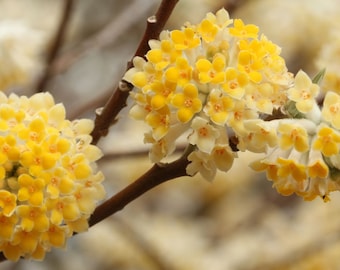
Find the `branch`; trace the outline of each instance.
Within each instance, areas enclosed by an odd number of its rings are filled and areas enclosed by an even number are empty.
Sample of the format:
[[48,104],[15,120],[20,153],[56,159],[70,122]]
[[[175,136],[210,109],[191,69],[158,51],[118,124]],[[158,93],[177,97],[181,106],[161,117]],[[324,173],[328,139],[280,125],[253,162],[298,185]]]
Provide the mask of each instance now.
[[[106,136],[108,132],[110,126],[114,121],[119,112],[126,106],[126,101],[129,95],[129,92],[133,89],[133,85],[124,81],[120,81],[118,85],[115,90],[112,90],[113,93],[103,108],[97,113],[95,121],[95,127],[92,133],[93,140],[93,144],[96,144],[102,136]],[[163,0],[157,12],[154,16],[149,17],[147,21],[147,26],[143,37],[134,55],[135,56],[140,56],[144,57],[149,49],[148,42],[151,39],[156,39],[159,35],[172,12],[172,11],[179,0]],[[127,70],[132,67],[132,61],[129,61],[127,65]]]
[[189,163],[187,159],[188,154],[193,150],[190,147],[183,156],[177,160],[171,163],[165,164],[156,164],[148,171],[134,182],[113,196],[102,204],[98,206],[90,218],[89,222],[89,226],[92,226],[105,219],[115,213],[123,209],[127,205],[134,200],[143,194],[155,187],[169,180],[177,178],[183,176],[187,176],[186,168]]
[[52,63],[55,59],[60,50],[62,44],[64,39],[67,28],[68,25],[71,17],[72,9],[74,4],[74,0],[64,0],[64,5],[58,29],[57,30],[49,52],[47,57],[46,58],[46,65],[44,73],[38,82],[36,87],[36,91],[39,92],[43,92],[46,85],[50,76],[52,69]]

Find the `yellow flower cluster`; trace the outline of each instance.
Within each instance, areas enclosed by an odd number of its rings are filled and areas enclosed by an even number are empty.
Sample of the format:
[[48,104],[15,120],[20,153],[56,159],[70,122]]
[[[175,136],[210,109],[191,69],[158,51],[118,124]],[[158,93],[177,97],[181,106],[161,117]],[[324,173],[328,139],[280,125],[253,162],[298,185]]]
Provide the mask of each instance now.
[[275,120],[266,122],[262,120],[252,121],[245,123],[249,133],[244,143],[245,147],[250,147],[252,151],[260,152],[264,151],[268,153],[264,159],[254,162],[251,166],[258,171],[266,171],[268,179],[274,181],[274,186],[281,194],[288,195],[295,193],[301,196],[306,200],[311,200],[320,195],[326,202],[329,198],[328,196],[331,191],[340,190],[339,178],[340,166],[340,118],[339,114],[340,106],[340,96],[332,91],[327,92],[321,110],[318,105],[316,99],[319,93],[319,86],[313,83],[309,77],[303,71],[299,71],[295,78],[294,85],[287,92],[289,99],[289,104],[294,106],[287,106],[287,114],[296,119],[289,119]]
[[188,174],[192,175],[198,172],[210,179],[214,176],[216,169],[227,171],[232,163],[234,155],[230,149],[228,133],[231,133],[237,137],[245,137],[248,133],[244,125],[245,120],[254,119],[272,114],[273,110],[284,105],[287,99],[285,91],[292,82],[293,77],[287,70],[285,62],[280,56],[280,48],[269,40],[263,35],[259,35],[259,28],[253,24],[245,25],[241,19],[231,20],[226,10],[222,9],[215,14],[208,13],[204,19],[196,25],[186,24],[181,30],[163,31],[160,36],[160,40],[150,40],[150,49],[144,58],[138,57],[133,59],[134,67],[125,74],[124,79],[132,84],[137,88],[131,95],[135,101],[135,105],[131,108],[130,113],[136,119],[145,121],[152,129],[145,137],[145,142],[153,144],[150,155],[153,161],[157,162],[170,155],[175,148],[175,141],[184,133],[189,130],[188,142],[195,147],[195,151],[188,157],[191,162],[187,169]]
[[83,231],[88,228],[88,218],[94,210],[96,203],[106,195],[101,183],[104,175],[96,169],[95,161],[101,157],[101,151],[95,146],[90,144],[92,139],[89,135],[93,128],[93,121],[85,119],[72,121],[65,120],[65,110],[62,104],[55,104],[52,96],[47,93],[36,94],[29,98],[12,94],[8,97],[0,92],[0,250],[9,260],[17,260],[21,257],[40,259],[53,247],[64,247],[66,239],[74,233]]

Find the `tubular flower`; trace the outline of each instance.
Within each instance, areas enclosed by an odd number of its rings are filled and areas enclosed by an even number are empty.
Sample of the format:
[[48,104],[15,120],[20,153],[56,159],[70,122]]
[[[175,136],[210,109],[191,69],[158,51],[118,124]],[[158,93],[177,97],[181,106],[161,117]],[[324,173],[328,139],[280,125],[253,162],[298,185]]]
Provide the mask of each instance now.
[[[72,121],[65,120],[65,110],[62,104],[55,104],[52,96],[48,93],[42,93],[36,94],[29,98],[12,94],[8,97],[0,93],[0,123],[1,129],[0,148],[0,250],[9,260],[17,260],[21,257],[38,259],[42,259],[47,251],[54,247],[64,247],[66,239],[76,232],[80,232],[87,229],[87,220],[93,211],[96,203],[104,197],[105,193],[102,185],[103,177],[102,173],[97,170],[95,162],[101,157],[101,151],[95,146],[91,144],[91,136],[89,135],[93,128],[93,121],[85,119]],[[84,226],[76,228],[74,224],[81,221]]]
[[299,126],[289,123],[280,123],[278,130],[279,131],[281,135],[279,140],[280,146],[280,148],[285,149],[283,150],[289,149],[293,146],[298,152],[303,152],[307,151],[309,147],[308,142],[308,136],[307,132],[304,127]]
[[[133,61],[134,67],[125,74],[124,79],[134,85],[135,89],[130,93],[135,102],[130,112],[135,119],[145,121],[150,128],[150,133],[146,134],[145,142],[152,144],[150,156],[154,160],[161,161],[169,156],[174,148],[177,138],[183,138],[182,134],[189,134],[186,141],[193,148],[193,154],[188,157],[193,164],[188,167],[188,174],[194,174],[198,172],[209,178],[213,177],[215,173],[208,173],[207,168],[225,171],[230,168],[234,156],[230,152],[236,145],[230,146],[227,131],[235,135],[237,141],[248,142],[243,138],[249,134],[244,126],[244,121],[265,117],[271,115],[274,109],[280,109],[287,101],[286,91],[293,82],[293,76],[288,72],[283,59],[279,56],[280,48],[263,36],[258,36],[259,29],[256,25],[244,24],[239,18],[233,21],[225,9],[221,9],[214,14],[209,13],[196,25],[187,23],[180,29],[162,32],[158,40],[150,41],[150,51],[146,53],[144,60],[137,56]],[[167,136],[174,133],[172,129],[176,129],[182,133],[175,136]],[[229,160],[225,164],[221,161],[224,157]],[[196,167],[201,165],[206,169],[200,169]],[[167,110],[166,114],[160,113]]]

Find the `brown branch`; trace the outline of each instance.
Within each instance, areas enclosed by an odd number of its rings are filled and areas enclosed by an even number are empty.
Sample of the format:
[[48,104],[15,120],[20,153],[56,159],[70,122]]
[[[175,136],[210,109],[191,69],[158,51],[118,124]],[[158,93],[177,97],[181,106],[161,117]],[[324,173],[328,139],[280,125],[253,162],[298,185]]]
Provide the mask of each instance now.
[[[126,101],[129,95],[129,92],[134,88],[131,84],[124,81],[121,81],[115,89],[112,94],[108,101],[103,108],[100,113],[97,113],[95,121],[95,127],[92,133],[93,140],[93,144],[96,144],[102,136],[106,136],[108,132],[110,126],[114,121],[119,112],[126,106]],[[135,56],[144,56],[149,49],[148,41],[151,39],[156,39],[159,35],[172,12],[172,11],[179,0],[163,0],[158,10],[155,15],[148,18],[147,22],[147,26],[143,37],[134,55]],[[127,66],[127,70],[132,67],[132,62],[130,61]]]
[[143,194],[155,187],[169,180],[177,178],[177,177],[186,176],[186,168],[189,163],[187,157],[191,150],[189,149],[181,158],[171,163],[165,164],[160,165],[156,164],[148,171],[134,182],[129,185],[106,201],[102,204],[98,206],[90,218],[89,222],[89,226],[92,226],[105,219],[115,213],[123,209],[127,205]]
[[74,0],[64,0],[64,5],[60,22],[53,41],[49,52],[47,57],[46,58],[46,65],[45,70],[43,74],[37,84],[36,89],[37,92],[43,92],[46,85],[50,76],[51,72],[52,63],[55,59],[61,48],[70,19],[74,3]]

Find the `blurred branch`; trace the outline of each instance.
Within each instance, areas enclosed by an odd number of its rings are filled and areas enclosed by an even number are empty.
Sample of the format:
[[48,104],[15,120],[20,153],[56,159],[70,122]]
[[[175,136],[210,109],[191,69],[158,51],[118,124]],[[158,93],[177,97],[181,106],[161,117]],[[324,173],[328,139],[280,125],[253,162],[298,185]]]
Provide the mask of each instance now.
[[52,63],[55,59],[59,52],[62,46],[67,28],[68,27],[71,16],[72,11],[74,4],[74,0],[64,0],[64,4],[61,19],[52,43],[52,45],[48,54],[46,58],[45,69],[43,74],[37,84],[36,89],[37,92],[43,92],[46,85],[51,74],[52,67]]
[[249,0],[227,0],[224,5],[224,7],[229,13],[230,14],[234,12],[237,8]]
[[68,112],[68,119],[71,120],[79,118],[81,118],[81,116],[87,112],[89,112],[93,113],[93,110],[102,104],[103,104],[109,99],[110,95],[111,94],[106,91],[104,94],[94,96],[90,101],[82,105],[82,104],[78,106],[73,110]]
[[[110,126],[114,121],[119,112],[126,106],[126,101],[129,95],[129,91],[133,89],[132,85],[124,81],[120,81],[118,85],[113,92],[113,93],[103,108],[97,113],[95,121],[95,127],[92,133],[93,140],[93,144],[96,144],[102,136],[106,136],[108,132]],[[172,12],[172,11],[179,0],[163,0],[161,3],[159,8],[155,15],[148,18],[147,22],[147,26],[143,37],[134,55],[135,56],[140,56],[144,57],[149,49],[148,42],[151,39],[156,39],[159,35]],[[127,66],[127,70],[132,67],[132,62],[130,61]]]
[[99,49],[109,45],[114,41],[118,39],[123,34],[128,32],[129,27],[130,27],[140,20],[141,16],[148,12],[150,8],[154,5],[152,1],[136,0],[129,2],[128,6],[120,13],[116,16],[102,29],[93,35],[83,41],[74,48],[64,53],[53,62],[51,66],[51,70],[52,74],[57,74],[65,71],[69,67],[77,61],[88,52],[93,49]]
[[145,239],[142,234],[137,231],[136,230],[136,229],[125,221],[124,220],[115,218],[114,220],[116,227],[118,224],[118,229],[123,233],[127,240],[128,240],[137,247],[140,251],[140,253],[145,255],[152,263],[156,268],[156,269],[165,270],[169,270],[173,269],[162,257],[157,250],[156,251],[152,245]]
[[[69,21],[71,16],[71,12],[73,7],[74,1],[72,0],[64,0],[64,5],[62,13],[62,15],[59,26],[56,32],[52,46],[46,59],[46,66],[45,71],[43,75],[39,81],[38,81],[36,89],[37,92],[43,92],[46,84],[50,75],[50,68],[51,64],[54,60],[58,53],[61,47],[68,24]],[[2,262],[6,260],[5,256],[1,251],[0,253],[0,262]]]
[[134,182],[129,185],[106,201],[102,204],[98,206],[90,218],[89,222],[89,226],[92,226],[105,219],[115,213],[123,209],[127,205],[134,200],[148,191],[166,181],[187,175],[186,168],[189,163],[187,157],[192,150],[191,148],[188,148],[184,155],[180,158],[170,163],[164,164],[156,164],[148,171]]
[[[340,241],[340,236],[339,232],[335,231],[328,235],[322,235],[321,237],[313,239],[313,241],[305,245],[300,248],[293,250],[292,251],[282,255],[282,258],[274,260],[271,262],[259,264],[254,267],[249,269],[250,270],[263,269],[261,270],[282,269],[299,269],[299,265],[302,268],[303,261],[307,261],[310,258],[315,258],[319,257],[323,261],[322,253],[327,252],[327,249],[331,249],[338,245]],[[328,269],[326,265],[324,269]]]

